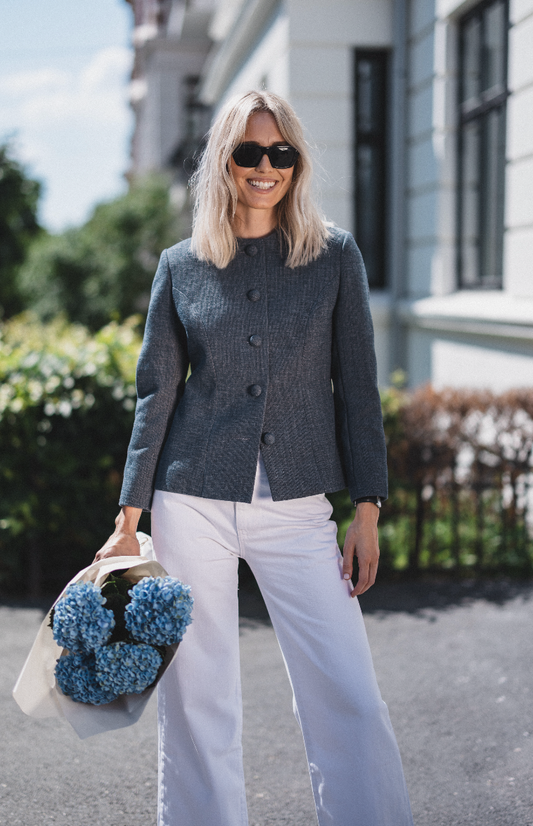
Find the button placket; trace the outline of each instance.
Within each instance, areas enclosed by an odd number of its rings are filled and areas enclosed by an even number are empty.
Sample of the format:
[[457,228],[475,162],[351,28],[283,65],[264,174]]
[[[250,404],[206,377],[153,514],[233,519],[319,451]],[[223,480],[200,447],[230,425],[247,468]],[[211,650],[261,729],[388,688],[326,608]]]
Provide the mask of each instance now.
[[[253,312],[254,318],[259,311],[259,316],[251,323],[258,326],[261,332],[250,332],[247,338],[247,344],[257,350],[257,355],[254,359],[254,363],[258,369],[257,378],[265,375],[265,368],[264,359],[268,358],[266,352],[261,354],[264,336],[263,329],[266,324],[266,305],[257,305]],[[258,244],[249,244],[244,247],[245,255],[256,260],[250,262],[250,274],[255,281],[263,282],[260,289],[251,286],[246,293],[247,300],[254,304],[262,299],[265,293],[265,287],[264,280],[265,276],[263,262],[259,260],[262,256],[257,257],[261,250]],[[253,399],[259,399],[263,394],[264,387],[257,382],[247,387],[247,393]]]

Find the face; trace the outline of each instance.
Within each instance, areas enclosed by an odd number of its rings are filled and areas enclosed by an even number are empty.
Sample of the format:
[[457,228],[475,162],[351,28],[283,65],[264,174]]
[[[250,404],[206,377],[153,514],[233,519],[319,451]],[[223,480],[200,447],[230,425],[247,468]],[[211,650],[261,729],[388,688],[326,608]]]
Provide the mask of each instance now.
[[[263,155],[257,167],[253,168],[239,167],[231,157],[231,172],[237,188],[238,200],[236,220],[245,222],[251,218],[271,219],[273,228],[275,224],[275,208],[288,191],[293,177],[294,167],[286,169],[277,169],[273,168],[267,155]],[[256,112],[249,118],[243,142],[249,142],[268,147],[275,144],[286,144],[273,116],[267,112]],[[267,211],[260,215],[252,215],[255,210]]]

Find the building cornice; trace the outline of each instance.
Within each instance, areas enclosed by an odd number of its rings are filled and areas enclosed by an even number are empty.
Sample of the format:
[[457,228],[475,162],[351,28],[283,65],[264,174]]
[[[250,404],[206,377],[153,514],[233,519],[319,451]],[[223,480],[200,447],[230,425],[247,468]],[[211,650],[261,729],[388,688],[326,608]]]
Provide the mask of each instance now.
[[199,93],[199,98],[202,103],[212,105],[218,101],[238,70],[244,59],[251,49],[277,8],[281,4],[281,0],[247,0],[242,10],[228,35],[214,51],[206,66]]

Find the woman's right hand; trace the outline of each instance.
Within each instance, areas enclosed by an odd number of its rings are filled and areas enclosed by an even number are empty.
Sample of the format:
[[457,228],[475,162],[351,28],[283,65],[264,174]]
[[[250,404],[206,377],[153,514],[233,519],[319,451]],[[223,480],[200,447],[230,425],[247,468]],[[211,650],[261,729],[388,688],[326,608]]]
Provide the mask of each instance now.
[[127,506],[122,508],[115,521],[116,527],[114,532],[98,552],[95,556],[93,562],[116,556],[136,556],[141,554],[140,545],[136,535],[136,530],[142,511],[142,509]]

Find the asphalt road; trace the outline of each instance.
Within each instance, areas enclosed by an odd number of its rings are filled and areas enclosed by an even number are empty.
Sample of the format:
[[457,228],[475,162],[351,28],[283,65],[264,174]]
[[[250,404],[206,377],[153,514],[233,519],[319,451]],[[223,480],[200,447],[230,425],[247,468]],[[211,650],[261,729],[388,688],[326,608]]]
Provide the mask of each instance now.
[[[484,585],[378,585],[361,599],[382,693],[389,706],[401,750],[417,826],[533,826],[533,584],[514,586],[505,583]],[[155,705],[153,701],[135,727],[81,741],[66,723],[26,718],[11,699],[11,689],[43,616],[40,608],[0,604],[0,826],[42,826],[49,823],[73,826],[155,826],[156,788]],[[290,690],[276,641],[258,596],[249,590],[242,598],[242,652],[245,717],[245,761],[249,800],[250,826],[312,826],[316,823],[300,734],[292,714]]]

